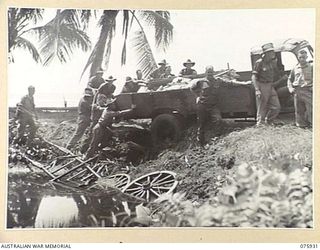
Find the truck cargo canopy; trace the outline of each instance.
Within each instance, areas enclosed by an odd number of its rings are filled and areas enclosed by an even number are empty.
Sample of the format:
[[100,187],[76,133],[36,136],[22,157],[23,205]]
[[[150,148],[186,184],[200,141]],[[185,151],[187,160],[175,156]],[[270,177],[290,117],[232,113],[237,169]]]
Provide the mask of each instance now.
[[[296,54],[297,51],[303,48],[310,47],[311,47],[308,41],[304,40],[305,39],[293,38],[290,38],[283,40],[269,41],[273,43],[275,52],[292,52]],[[251,55],[258,55],[262,54],[262,50],[261,46],[267,42],[258,45],[251,48]]]

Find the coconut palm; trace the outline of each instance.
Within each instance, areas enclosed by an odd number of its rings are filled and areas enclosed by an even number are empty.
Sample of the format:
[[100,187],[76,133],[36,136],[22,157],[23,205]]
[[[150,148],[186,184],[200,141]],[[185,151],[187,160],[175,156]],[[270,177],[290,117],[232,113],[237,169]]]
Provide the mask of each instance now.
[[[31,54],[33,58],[37,63],[41,61],[39,53],[35,45],[24,36],[27,31],[29,26],[33,24],[34,26],[40,19],[41,21],[44,9],[12,8],[8,8],[8,48],[9,54],[13,54],[11,52],[17,48],[22,48],[28,50]],[[12,59],[13,61],[13,56]]]
[[[92,14],[91,10],[58,9],[54,18],[44,25],[37,27],[30,27],[42,19],[44,10],[40,9],[10,8],[8,12],[9,30],[9,53],[18,47],[28,49],[35,61],[40,62],[42,57],[43,64],[47,65],[53,61],[56,57],[62,62],[66,62],[71,56],[75,48],[80,48],[86,52],[90,47],[90,40],[86,32],[87,27]],[[146,36],[145,28],[153,28],[155,32],[155,46],[159,49],[165,50],[168,46],[172,39],[173,31],[173,27],[170,21],[170,13],[166,11],[104,10],[99,20],[98,24],[100,28],[100,35],[94,47],[84,68],[83,73],[90,67],[90,75],[93,75],[97,69],[104,65],[107,69],[111,52],[111,44],[115,34],[117,17],[122,13],[122,34],[124,38],[121,59],[121,63],[125,65],[128,38],[134,22],[138,28],[134,32],[132,38],[132,44],[137,53],[138,61],[138,65],[146,77],[157,67],[150,44]],[[38,36],[40,46],[38,51],[35,45],[23,36],[33,34]]]
[[[56,57],[62,62],[66,62],[73,52],[75,48],[81,48],[84,52],[89,50],[91,43],[89,38],[85,31],[91,14],[91,12],[87,10],[62,10],[58,9],[54,18],[45,25],[37,27],[29,27],[34,26],[42,19],[44,13],[43,9],[11,8],[8,10],[9,40],[9,53],[11,54],[14,49],[19,48],[27,49],[31,54],[34,60],[37,62],[43,61],[43,65],[48,65]],[[37,35],[39,40],[39,49],[29,40],[25,37],[30,37],[30,35]]]
[[155,44],[157,48],[165,50],[168,46],[172,39],[173,33],[173,26],[170,22],[170,13],[166,11],[145,11],[141,10],[137,11],[133,10],[104,10],[99,21],[100,33],[99,37],[85,66],[83,73],[90,67],[90,75],[93,75],[104,63],[104,67],[107,68],[111,52],[111,46],[112,40],[115,34],[117,17],[122,13],[122,27],[123,43],[121,59],[122,64],[126,64],[126,55],[128,38],[134,22],[136,23],[137,29],[133,34],[132,40],[132,44],[137,53],[138,61],[138,65],[146,77],[157,67],[152,50],[145,31],[145,27],[154,28],[155,32]]

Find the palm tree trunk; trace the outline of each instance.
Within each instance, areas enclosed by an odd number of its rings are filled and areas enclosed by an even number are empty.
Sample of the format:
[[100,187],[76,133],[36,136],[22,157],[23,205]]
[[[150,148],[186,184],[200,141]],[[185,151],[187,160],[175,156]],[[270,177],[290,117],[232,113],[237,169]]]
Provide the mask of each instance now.
[[105,53],[105,49],[108,39],[112,39],[114,28],[115,30],[115,21],[116,17],[119,12],[118,10],[105,10],[100,20],[101,29],[99,38],[97,43],[94,49],[95,51],[94,55],[95,54],[91,67],[90,72],[90,76],[94,75],[95,73],[102,65]]

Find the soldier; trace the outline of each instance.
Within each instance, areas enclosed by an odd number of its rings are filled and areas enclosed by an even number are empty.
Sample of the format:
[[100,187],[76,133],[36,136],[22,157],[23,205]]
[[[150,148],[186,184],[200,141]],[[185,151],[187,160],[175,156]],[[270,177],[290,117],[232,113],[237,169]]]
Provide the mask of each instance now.
[[98,93],[103,94],[108,98],[113,98],[113,94],[116,88],[116,86],[112,83],[117,80],[111,76],[109,76],[105,81],[98,89]]
[[31,140],[34,138],[37,128],[35,124],[34,118],[38,119],[35,110],[34,97],[33,97],[35,93],[35,87],[33,86],[29,86],[28,89],[28,94],[22,98],[19,104],[17,104],[16,117],[19,123],[18,128],[18,134],[15,140],[18,142],[21,139],[25,132],[26,126],[29,125],[29,140]]
[[92,138],[93,134],[93,129],[98,122],[101,116],[104,109],[105,108],[106,108],[108,104],[111,100],[109,97],[109,99],[103,94],[97,93],[95,102],[92,104],[91,115],[91,121],[89,129],[89,132],[81,147],[80,152],[82,153],[86,152],[88,148]]
[[204,78],[193,80],[194,82],[191,88],[192,92],[196,94],[197,113],[198,131],[198,135],[197,139],[202,147],[205,143],[205,129],[206,125],[210,122],[214,127],[218,127],[222,122],[222,118],[220,109],[219,105],[220,101],[220,83],[231,85],[242,84],[242,83],[237,81],[231,80],[226,80],[220,77],[214,75],[214,71],[213,66],[206,66],[206,78]]
[[207,79],[203,78],[202,79],[198,79],[193,83],[191,87],[191,91],[196,95],[197,115],[197,122],[198,126],[197,139],[202,147],[205,143],[205,127],[210,118],[210,93],[209,82]]
[[126,77],[126,81],[122,90],[121,93],[134,93],[138,92],[138,91],[140,87],[138,82],[133,80],[130,76]]
[[98,122],[93,129],[93,135],[90,144],[89,148],[86,153],[84,157],[84,160],[91,158],[94,154],[98,148],[99,144],[102,143],[103,140],[108,141],[112,138],[113,132],[111,127],[113,123],[116,118],[120,118],[127,114],[131,112],[135,108],[134,104],[131,109],[120,111],[116,111],[115,112],[116,108],[114,103],[116,99],[114,99],[114,100],[110,102],[104,110]]
[[95,89],[98,89],[105,81],[102,76],[103,76],[104,71],[100,68],[96,71],[95,75],[90,78],[88,83],[88,87]]
[[206,69],[206,79],[208,80],[210,89],[210,99],[208,103],[210,107],[210,117],[211,121],[215,126],[221,122],[222,118],[219,105],[219,100],[220,96],[219,91],[221,81],[222,82],[226,84],[230,84],[231,82],[218,77],[214,77],[214,70],[213,66],[207,66]]
[[160,67],[156,69],[150,74],[150,78],[155,79],[159,79],[161,75],[165,73],[165,71],[167,64],[166,60],[163,60],[157,64],[160,66]]
[[298,53],[298,59],[299,63],[291,70],[288,80],[288,86],[289,92],[294,94],[295,119],[296,126],[303,128],[312,126],[312,102],[313,88],[313,65],[306,60],[308,56],[306,50],[300,50]]
[[83,96],[80,100],[78,107],[78,121],[77,128],[73,136],[66,146],[67,149],[72,149],[74,146],[81,138],[85,132],[86,129],[90,126],[91,118],[91,108],[93,100],[93,93],[91,88],[86,88]]
[[136,72],[136,76],[137,76],[135,80],[140,81],[140,80],[143,81],[143,75],[141,70],[137,70]]
[[176,76],[170,72],[172,71],[171,66],[167,66],[165,69],[165,73],[164,73],[159,77],[162,78],[170,78]]
[[274,76],[275,73],[273,59],[274,61],[275,55],[274,48],[272,43],[267,43],[262,46],[262,58],[257,60],[254,66],[254,69],[252,73],[252,82],[255,88],[256,99],[257,109],[257,125],[266,124],[273,124],[273,120],[276,118],[279,113],[280,109],[280,104],[278,96],[273,86]]
[[195,75],[197,74],[196,70],[192,69],[192,68],[195,64],[195,62],[192,62],[189,58],[187,61],[183,63],[184,68],[180,71],[179,76],[188,76]]

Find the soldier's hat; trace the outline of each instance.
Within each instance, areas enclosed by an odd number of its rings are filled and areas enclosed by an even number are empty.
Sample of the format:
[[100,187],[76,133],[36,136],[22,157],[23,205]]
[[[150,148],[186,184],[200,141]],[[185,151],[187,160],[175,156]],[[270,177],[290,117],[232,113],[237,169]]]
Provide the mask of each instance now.
[[208,80],[204,78],[199,78],[201,79],[194,79],[192,82],[192,83],[191,87],[190,87],[192,91],[195,91],[202,88],[207,88],[210,86],[208,85],[209,81]]
[[127,76],[126,79],[126,83],[133,82],[133,79],[129,76]]
[[167,65],[167,63],[165,59],[164,59],[157,64],[159,65]]
[[211,65],[207,65],[209,66],[206,66],[205,70],[206,74],[213,74],[214,72],[214,67]]
[[274,48],[273,43],[267,43],[263,45],[262,46],[262,52],[263,54],[269,51],[274,51]]
[[111,82],[111,83],[117,80],[116,78],[113,78],[113,76],[110,76],[106,79],[104,80],[107,82]]
[[189,59],[187,59],[187,61],[183,63],[183,66],[189,65],[194,66],[195,64],[195,62],[193,62]]

